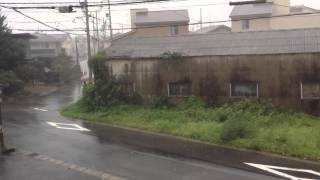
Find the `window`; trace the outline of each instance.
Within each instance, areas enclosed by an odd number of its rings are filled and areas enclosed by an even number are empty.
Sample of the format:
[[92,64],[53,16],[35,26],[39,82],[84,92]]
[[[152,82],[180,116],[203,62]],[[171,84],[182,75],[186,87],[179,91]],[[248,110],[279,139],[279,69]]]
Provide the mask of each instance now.
[[259,91],[259,87],[257,82],[232,82],[234,83],[230,83],[230,97],[257,97],[259,96],[258,91]]
[[241,20],[242,29],[249,29],[250,27],[250,21],[248,20]]
[[318,83],[301,83],[301,99],[320,99],[320,82]]
[[169,83],[168,88],[168,95],[171,96],[190,96],[191,94],[191,83],[187,82],[175,82],[173,83]]
[[175,26],[170,26],[170,31],[171,35],[178,35],[179,31],[179,29],[178,25],[173,25]]

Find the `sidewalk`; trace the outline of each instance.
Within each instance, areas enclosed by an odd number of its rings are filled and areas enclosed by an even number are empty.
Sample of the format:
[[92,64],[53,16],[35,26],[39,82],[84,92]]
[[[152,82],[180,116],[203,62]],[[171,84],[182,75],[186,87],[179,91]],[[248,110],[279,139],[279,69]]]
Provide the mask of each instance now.
[[43,161],[30,157],[23,155],[18,152],[10,156],[0,156],[0,179],[7,180],[65,180],[71,180],[75,179],[78,180],[93,180],[102,179],[97,177],[91,176],[87,174],[81,173],[65,167],[56,165],[56,164],[45,161]]

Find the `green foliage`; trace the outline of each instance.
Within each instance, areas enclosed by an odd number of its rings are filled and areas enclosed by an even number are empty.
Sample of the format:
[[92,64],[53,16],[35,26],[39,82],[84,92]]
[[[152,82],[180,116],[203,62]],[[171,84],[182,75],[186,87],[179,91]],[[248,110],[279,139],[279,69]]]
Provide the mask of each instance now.
[[15,73],[23,80],[27,82],[32,82],[34,80],[39,80],[36,78],[40,77],[42,77],[45,75],[40,73],[42,72],[35,66],[31,64],[23,64],[25,65],[20,65],[15,69]]
[[89,66],[91,69],[94,75],[94,79],[95,81],[104,80],[109,80],[113,77],[108,76],[110,75],[110,73],[106,67],[105,62],[106,62],[106,58],[105,54],[100,52],[101,53],[99,53],[93,57],[92,58],[89,62]]
[[115,78],[111,76],[106,67],[105,62],[105,55],[100,53],[91,59],[89,66],[92,68],[94,75],[94,82],[85,84],[83,90],[83,97],[81,103],[86,111],[91,111],[96,110],[107,109],[113,106],[126,103],[131,104],[142,104],[142,97],[138,94],[134,93],[130,95],[126,91],[127,89],[122,87],[126,84],[120,82]]
[[4,89],[4,94],[9,95],[11,95],[23,89],[23,82],[17,77],[13,71],[24,58],[24,53],[22,45],[21,45],[13,39],[11,35],[11,31],[6,23],[6,17],[1,14],[1,11],[0,14],[0,83],[8,86]]
[[93,83],[88,83],[84,85],[83,90],[83,96],[81,100],[83,107],[85,107],[87,111],[91,111],[100,109],[107,108],[120,102],[119,96],[121,96],[119,92],[119,87],[115,85],[115,83],[111,81],[105,82],[97,81],[99,82]]
[[170,106],[171,104],[170,105],[169,100],[167,96],[163,95],[161,96],[156,96],[151,98],[150,102],[150,106],[153,108],[165,108]]
[[0,72],[0,83],[6,86],[3,90],[3,93],[6,95],[10,95],[20,91],[23,90],[23,83],[14,73],[10,71],[5,71],[7,72]]
[[246,117],[239,114],[240,115],[234,115],[227,120],[223,125],[222,132],[220,136],[221,141],[225,142],[229,142],[238,139],[250,137],[254,131],[254,128],[253,128],[249,118],[250,118],[250,116]]
[[174,52],[168,51],[163,53],[160,55],[160,57],[161,59],[166,60],[182,60],[183,58],[182,54],[181,54],[177,52]]
[[0,13],[0,60],[1,58],[0,65],[0,70],[5,71],[9,71],[14,69],[20,62],[24,60],[24,53],[23,46],[21,45],[13,39],[11,35],[11,31],[8,27],[6,23],[6,17],[4,16]]
[[185,99],[180,103],[178,107],[181,109],[201,109],[206,107],[206,103],[200,98],[195,96],[190,96],[192,97],[189,97]]
[[211,143],[220,144],[274,153],[285,155],[316,160],[320,160],[320,118],[301,113],[297,113],[275,107],[270,104],[261,104],[257,102],[249,101],[243,101],[231,104],[227,104],[217,107],[208,107],[199,98],[191,97],[175,107],[165,108],[162,105],[150,107],[140,106],[121,103],[106,108],[90,112],[86,112],[80,102],[67,108],[62,111],[63,115],[111,124],[136,128],[190,138]]
[[53,60],[49,66],[50,69],[51,67],[54,72],[58,73],[59,77],[61,83],[65,83],[71,81],[73,77],[73,73],[72,75],[73,70],[73,66],[72,62],[71,57],[67,55],[63,50],[57,57],[55,60]]

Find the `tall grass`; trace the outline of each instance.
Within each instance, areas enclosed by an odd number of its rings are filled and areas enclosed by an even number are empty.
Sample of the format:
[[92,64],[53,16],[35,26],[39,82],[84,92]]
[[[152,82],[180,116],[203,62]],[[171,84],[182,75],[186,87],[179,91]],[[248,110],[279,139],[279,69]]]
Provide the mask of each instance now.
[[87,120],[135,128],[189,138],[206,142],[262,151],[274,153],[306,159],[320,160],[320,119],[307,114],[299,113],[277,108],[270,104],[260,104],[256,102],[248,101],[244,101],[232,104],[227,104],[217,107],[208,107],[200,100],[196,98],[190,98],[177,106],[172,107],[162,106],[157,106],[117,105],[101,111],[86,112],[80,103],[74,104],[62,110],[62,114],[69,117],[80,118]]

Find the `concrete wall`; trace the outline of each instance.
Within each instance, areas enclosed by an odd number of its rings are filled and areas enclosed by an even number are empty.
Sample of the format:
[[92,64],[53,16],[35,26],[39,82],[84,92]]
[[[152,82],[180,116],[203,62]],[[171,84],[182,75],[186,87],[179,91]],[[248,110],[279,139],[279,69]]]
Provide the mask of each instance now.
[[249,20],[249,29],[242,29],[242,25],[241,20],[233,20],[232,23],[232,31],[235,32],[255,31],[260,31],[271,30],[270,20],[272,19],[268,18],[263,18],[261,19],[257,19]]
[[126,79],[134,84],[136,92],[147,98],[154,96],[168,95],[168,82],[189,81],[192,83],[192,95],[200,96],[208,102],[214,104],[220,104],[228,102],[241,100],[243,98],[230,98],[230,82],[237,81],[257,81],[259,85],[259,98],[253,98],[262,101],[270,101],[277,105],[282,105],[293,109],[297,109],[305,111],[309,113],[315,113],[319,114],[320,100],[301,100],[301,82],[320,82],[320,54],[289,54],[287,55],[270,55],[226,56],[198,57],[191,57],[180,60],[138,59],[128,59],[108,60],[106,63],[113,75],[119,78]]
[[[319,28],[320,26],[320,14],[316,14],[308,15],[309,14],[301,15],[296,15],[290,14],[290,1],[288,0],[273,0],[272,16],[274,16],[275,17],[268,18],[264,18],[254,19],[250,20],[250,29],[242,29],[241,22],[240,20],[233,20],[232,23],[232,32],[251,31],[260,31],[273,30],[290,29],[313,28]],[[283,16],[281,15],[289,15],[287,16]],[[276,17],[278,16],[282,16],[282,17]]]
[[278,15],[289,14],[290,12],[290,0],[273,0],[273,4],[272,13],[273,16]]
[[313,28],[319,28],[320,26],[320,14],[314,14],[312,15],[299,15],[291,16],[277,17],[258,19],[250,20],[250,29],[242,29],[241,22],[242,21],[238,20],[232,21],[232,31],[234,32],[255,31],[272,30],[291,29]]
[[271,29],[292,29],[311,28],[319,28],[320,26],[320,14],[314,14],[312,15],[299,15],[283,17],[273,17],[271,20]]

